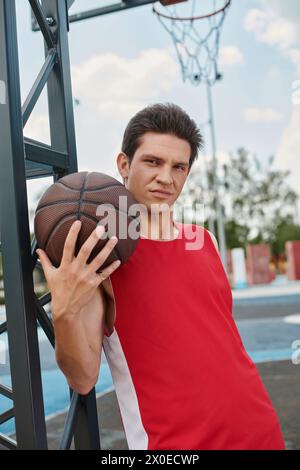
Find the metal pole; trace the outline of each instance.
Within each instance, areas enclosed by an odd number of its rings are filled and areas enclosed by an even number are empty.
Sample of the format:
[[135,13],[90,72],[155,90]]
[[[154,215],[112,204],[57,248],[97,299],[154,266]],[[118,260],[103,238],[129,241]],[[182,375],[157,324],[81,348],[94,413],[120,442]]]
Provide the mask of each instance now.
[[[11,418],[14,412],[16,423],[16,441],[0,433],[0,444],[8,448],[29,449],[47,449],[47,440],[43,400],[37,330],[37,317],[52,345],[55,345],[53,327],[42,306],[50,301],[50,293],[38,300],[34,291],[32,271],[36,261],[36,240],[31,247],[29,228],[26,183],[26,177],[53,176],[55,182],[60,176],[77,171],[77,160],[67,32],[68,28],[67,5],[65,1],[56,0],[29,0],[38,22],[45,41],[45,62],[22,108],[21,105],[15,0],[0,0],[0,157],[1,161],[0,180],[0,227],[7,322],[0,323],[0,334],[8,329],[8,336],[12,389],[0,385],[0,393],[13,401],[13,407],[1,414],[0,418],[2,423]],[[74,436],[75,449],[100,449],[100,440],[95,389],[86,397],[82,395],[72,402],[62,440],[63,448],[68,448]],[[51,142],[50,146],[32,139],[24,139],[23,126],[28,119],[46,83],[48,95]]]
[[224,222],[221,203],[219,196],[219,183],[217,170],[216,145],[214,122],[212,101],[211,90],[211,85],[207,82],[207,95],[209,114],[209,121],[211,133],[211,146],[212,150],[213,172],[213,185],[216,198],[217,225],[218,231],[218,237],[220,253],[221,258],[225,272],[227,272],[226,251],[226,244]]
[[209,171],[206,159],[206,157],[205,156],[203,161],[204,163],[204,169],[206,177],[207,182],[208,202],[209,207],[208,224],[208,228],[213,234],[215,230],[214,225],[214,220],[212,212],[212,199],[210,183],[209,178]]
[[47,449],[47,441],[43,400],[37,330],[35,298],[33,284],[28,214],[22,116],[20,90],[18,56],[15,0],[0,0],[0,85],[2,89],[0,104],[0,157],[1,161],[0,182],[0,214],[4,285],[11,374],[18,449]]

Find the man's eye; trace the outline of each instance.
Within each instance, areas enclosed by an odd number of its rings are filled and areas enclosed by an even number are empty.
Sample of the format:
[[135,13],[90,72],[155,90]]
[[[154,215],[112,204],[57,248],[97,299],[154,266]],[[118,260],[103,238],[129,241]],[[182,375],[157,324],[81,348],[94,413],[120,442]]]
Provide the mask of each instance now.
[[154,163],[152,162],[157,163],[159,163],[155,160],[148,159],[148,160],[145,161],[147,162],[149,162]]

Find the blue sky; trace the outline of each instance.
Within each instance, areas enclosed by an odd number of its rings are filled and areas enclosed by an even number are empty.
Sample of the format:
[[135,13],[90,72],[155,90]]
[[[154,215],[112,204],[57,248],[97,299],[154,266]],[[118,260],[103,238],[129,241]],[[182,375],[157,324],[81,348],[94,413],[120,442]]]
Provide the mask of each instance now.
[[[170,37],[152,13],[150,5],[77,23],[72,23],[69,38],[73,93],[80,101],[80,106],[75,107],[75,116],[79,170],[103,171],[117,177],[116,159],[125,126],[132,115],[148,103],[172,101],[183,107],[200,126],[208,118],[205,86],[201,85],[196,87],[188,82],[183,83],[180,69]],[[277,166],[293,170],[291,182],[297,190],[300,171],[298,160],[299,146],[300,105],[292,102],[292,85],[300,76],[300,53],[299,1],[292,0],[233,0],[222,31],[220,47],[220,69],[223,74],[223,80],[215,84],[212,90],[219,160],[224,161],[228,152],[233,152],[240,146],[244,146],[264,161],[272,154],[276,155]],[[39,33],[31,33],[28,1],[16,0],[18,17],[19,51],[23,102],[42,63],[43,57],[43,44]],[[25,135],[49,142],[46,98],[44,93],[25,130]],[[108,2],[76,0],[73,11],[96,6]],[[30,201],[42,182],[28,182]],[[208,128],[202,128],[207,142],[205,152],[209,155],[210,147]],[[42,184],[52,184],[50,178]]]

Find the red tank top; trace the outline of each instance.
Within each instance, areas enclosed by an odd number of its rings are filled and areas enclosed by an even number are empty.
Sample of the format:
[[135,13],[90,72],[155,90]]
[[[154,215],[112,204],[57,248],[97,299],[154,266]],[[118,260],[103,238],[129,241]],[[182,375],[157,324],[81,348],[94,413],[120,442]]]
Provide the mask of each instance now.
[[129,449],[173,450],[230,449],[285,449],[278,418],[255,365],[246,352],[232,315],[232,296],[230,287],[218,253],[208,231],[199,225],[176,223],[180,233],[175,240],[163,241],[141,238],[132,257],[110,276],[115,299],[116,315],[114,330],[110,336],[105,333],[103,340],[103,348],[111,371]]

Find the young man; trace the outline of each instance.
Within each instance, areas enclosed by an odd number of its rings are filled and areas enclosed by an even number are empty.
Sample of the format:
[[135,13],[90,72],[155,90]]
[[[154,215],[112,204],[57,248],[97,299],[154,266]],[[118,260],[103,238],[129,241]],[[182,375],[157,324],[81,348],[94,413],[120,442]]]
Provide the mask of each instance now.
[[[202,226],[178,223],[173,220],[173,205],[180,194],[202,142],[202,137],[194,121],[178,106],[171,104],[157,104],[144,108],[130,120],[124,134],[122,149],[117,158],[117,166],[126,186],[145,210],[141,211],[141,237],[134,253],[128,261],[117,269],[113,263],[100,274],[95,274],[117,242],[111,239],[91,264],[85,264],[97,240],[97,230],[87,239],[76,258],[73,252],[80,227],[76,222],[67,236],[61,267],[55,269],[40,249],[39,254],[52,295],[52,309],[56,338],[56,358],[71,387],[82,393],[88,393],[97,381],[102,344],[112,374],[129,449],[174,450],[217,449],[285,449],[284,443],[276,413],[255,366],[245,350],[232,316],[232,294],[212,234]],[[198,242],[193,246],[191,235]]]

